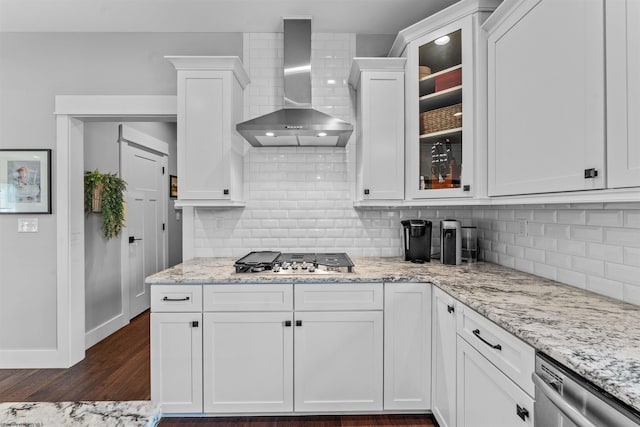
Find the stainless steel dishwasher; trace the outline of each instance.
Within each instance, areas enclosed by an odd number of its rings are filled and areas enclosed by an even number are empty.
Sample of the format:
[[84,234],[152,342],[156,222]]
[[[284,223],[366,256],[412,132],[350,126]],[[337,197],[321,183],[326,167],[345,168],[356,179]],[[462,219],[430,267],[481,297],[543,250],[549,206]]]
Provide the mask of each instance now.
[[533,379],[535,384],[534,425],[538,427],[634,427],[640,426],[640,414],[610,395],[587,382],[576,374],[543,354],[539,353],[536,356],[536,364]]

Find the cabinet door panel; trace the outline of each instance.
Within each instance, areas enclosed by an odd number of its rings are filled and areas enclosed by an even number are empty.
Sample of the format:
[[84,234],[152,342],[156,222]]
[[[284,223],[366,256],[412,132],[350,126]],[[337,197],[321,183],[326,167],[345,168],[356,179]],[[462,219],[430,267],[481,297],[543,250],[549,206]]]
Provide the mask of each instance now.
[[229,189],[230,179],[230,132],[226,125],[230,121],[228,104],[231,98],[229,76],[222,72],[206,72],[180,71],[178,82],[178,95],[179,103],[178,114],[181,119],[178,123],[178,170],[180,178],[179,199],[228,199],[229,195],[224,194],[224,189]]
[[[533,399],[518,387],[493,365],[463,339],[458,336],[457,347],[458,356],[457,361],[457,427],[505,427],[534,426]],[[517,415],[518,407],[525,409],[529,414],[522,419]]]
[[[523,2],[489,37],[489,155],[488,160],[489,182],[489,195],[506,195],[540,193],[604,188],[605,131],[604,94],[604,9],[603,0],[578,1],[531,0]],[[597,178],[584,179],[585,169],[598,169]]]
[[361,119],[366,125],[362,137],[363,160],[366,166],[363,172],[363,189],[369,189],[369,195],[364,195],[364,199],[377,199],[402,200],[404,196],[404,115],[403,105],[404,101],[404,74],[397,72],[363,72],[361,79],[362,88],[361,112]]
[[318,312],[296,313],[296,323],[301,322],[295,329],[295,410],[303,412],[348,411],[382,410],[383,340],[383,311],[362,312]]
[[640,2],[633,0],[612,0],[606,2],[607,38],[607,139],[608,155],[607,159],[608,187],[613,188],[640,186],[640,114],[640,36]]
[[293,410],[293,326],[285,326],[284,321],[292,321],[293,313],[204,313],[204,412],[215,413],[246,412],[287,412]]
[[[202,329],[200,324],[202,319],[202,313],[151,313],[151,400],[161,403],[163,413],[202,412]],[[192,322],[199,322],[196,327]]]
[[385,308],[384,389],[384,410],[424,410],[429,409],[430,396],[430,357],[431,285],[423,283],[386,283],[385,288]]
[[433,286],[433,322],[432,345],[432,412],[441,427],[452,427],[456,425],[456,336],[456,304],[453,298],[437,288]]

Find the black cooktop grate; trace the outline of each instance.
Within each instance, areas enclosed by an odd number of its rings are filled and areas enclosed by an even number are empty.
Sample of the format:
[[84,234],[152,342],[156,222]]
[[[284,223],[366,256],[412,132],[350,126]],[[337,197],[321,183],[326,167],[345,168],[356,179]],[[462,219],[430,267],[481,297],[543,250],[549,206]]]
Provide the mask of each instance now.
[[283,253],[271,251],[253,251],[238,260],[234,263],[237,273],[244,272],[257,272],[272,269],[274,264],[291,263],[295,262],[300,264],[303,263],[313,264],[316,266],[325,266],[331,268],[347,268],[347,272],[352,272],[353,263],[346,253]]

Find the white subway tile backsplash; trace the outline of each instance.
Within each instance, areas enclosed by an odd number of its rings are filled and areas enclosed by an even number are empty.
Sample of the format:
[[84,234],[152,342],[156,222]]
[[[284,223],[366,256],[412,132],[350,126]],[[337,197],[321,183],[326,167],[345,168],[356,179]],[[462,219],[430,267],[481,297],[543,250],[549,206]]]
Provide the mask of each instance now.
[[584,210],[563,210],[565,209],[557,211],[557,222],[561,224],[585,224],[586,219],[586,214]]
[[607,228],[604,232],[604,241],[611,244],[627,246],[640,248],[640,229],[622,228]]
[[556,252],[547,252],[545,256],[545,260],[548,265],[562,268],[567,270],[571,270],[571,256],[569,255]]
[[615,263],[606,262],[605,267],[605,277],[607,278],[625,283],[632,284],[636,286],[640,286],[640,267]]
[[603,226],[621,227],[623,224],[623,212],[620,210],[601,210],[597,211],[586,211],[586,224],[590,225]]
[[573,271],[559,268],[557,270],[557,280],[563,283],[565,283],[582,289],[586,289],[586,275],[583,273]]
[[571,225],[571,238],[577,240],[585,241],[602,242],[603,240],[603,230],[601,227],[585,226],[577,226]]
[[596,243],[587,243],[587,250],[586,254],[588,258],[616,262],[620,262],[623,258],[623,247],[619,246],[612,245],[608,245]]
[[623,250],[624,256],[623,258],[624,264],[633,266],[640,267],[640,249],[636,248],[625,247]]
[[579,255],[584,256],[586,253],[586,243],[578,241],[558,240],[557,243],[557,248],[559,252],[566,254],[575,255]]
[[604,261],[596,260],[588,258],[574,256],[572,259],[572,269],[575,271],[581,272],[600,277],[604,277],[604,273],[605,269],[604,265]]
[[640,210],[628,210],[624,212],[624,226],[627,227],[636,228],[640,228]]
[[622,300],[624,296],[624,284],[620,282],[606,279],[600,277],[588,276],[587,281],[586,289],[599,294]]

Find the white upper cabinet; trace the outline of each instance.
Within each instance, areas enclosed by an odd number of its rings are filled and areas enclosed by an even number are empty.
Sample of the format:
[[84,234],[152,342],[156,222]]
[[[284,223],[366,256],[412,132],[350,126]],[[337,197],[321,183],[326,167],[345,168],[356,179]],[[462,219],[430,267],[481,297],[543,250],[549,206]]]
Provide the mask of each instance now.
[[501,1],[463,0],[427,18],[400,32],[391,49],[390,56],[406,57],[405,84],[405,196],[408,203],[421,199],[469,197],[486,195],[486,163],[484,159],[486,148],[486,35],[479,27]]
[[606,5],[606,42],[607,80],[606,84],[607,98],[607,168],[608,187],[613,188],[640,186],[640,119],[640,55],[640,2],[636,0],[607,0]]
[[489,125],[488,130],[489,150],[488,162],[489,196],[555,192],[605,188],[604,164],[605,160],[604,25],[604,5],[602,0],[522,0],[495,27],[489,28],[488,49]]
[[356,203],[360,202],[363,205],[374,205],[377,201],[404,200],[404,68],[406,59],[402,58],[354,58],[348,83],[357,91],[357,108]]
[[177,161],[179,184],[177,206],[226,206],[243,205],[243,169],[244,139],[235,131],[235,125],[243,120],[243,89],[249,83],[249,79],[238,57],[203,57],[171,56],[166,58],[174,65],[178,72]]

